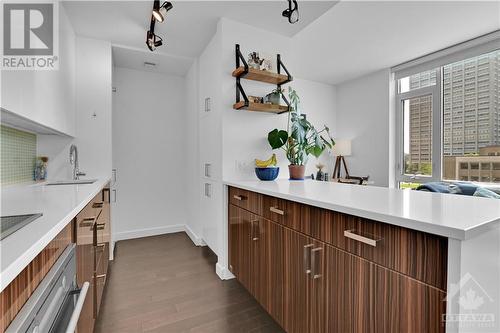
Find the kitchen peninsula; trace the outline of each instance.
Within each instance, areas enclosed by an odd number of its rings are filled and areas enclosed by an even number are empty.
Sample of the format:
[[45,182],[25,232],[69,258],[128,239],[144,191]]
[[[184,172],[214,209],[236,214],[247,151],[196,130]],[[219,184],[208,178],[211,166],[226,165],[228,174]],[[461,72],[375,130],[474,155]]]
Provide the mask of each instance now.
[[[494,318],[500,318],[500,272],[497,267],[500,260],[500,205],[497,200],[384,188],[312,181],[296,182],[281,180],[273,182],[247,181],[226,181],[228,206],[227,243],[227,263],[219,262],[217,267],[228,267],[226,278],[236,277],[287,332],[324,331],[363,331],[369,328],[379,332],[460,332],[468,330],[457,323],[457,317],[473,313]],[[474,309],[459,306],[459,299],[472,289],[484,302]],[[490,330],[498,332],[498,321],[492,320]]]

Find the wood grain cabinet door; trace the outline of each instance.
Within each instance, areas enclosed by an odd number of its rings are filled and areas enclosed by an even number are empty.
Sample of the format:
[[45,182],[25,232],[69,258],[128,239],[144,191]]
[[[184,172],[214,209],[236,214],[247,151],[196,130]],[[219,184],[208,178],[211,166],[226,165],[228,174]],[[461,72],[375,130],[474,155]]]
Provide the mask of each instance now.
[[444,301],[446,296],[445,292],[396,272],[354,256],[354,275],[353,280],[355,284],[354,301],[354,332],[395,333],[436,333],[446,331],[441,319],[446,310],[446,305]]
[[311,310],[309,302],[310,292],[311,256],[311,252],[315,245],[312,239],[294,231],[284,228],[283,246],[285,255],[284,264],[285,290],[284,299],[284,329],[289,333],[299,333],[310,332],[309,327],[309,314]]
[[229,228],[230,250],[229,262],[231,272],[236,276],[238,280],[247,290],[251,292],[252,284],[251,259],[251,249],[252,245],[251,234],[251,223],[253,214],[247,211],[233,205],[230,205],[229,212]]
[[266,232],[267,254],[265,262],[266,266],[266,276],[267,292],[266,299],[263,305],[268,312],[275,320],[279,324],[284,328],[284,311],[285,273],[284,266],[285,254],[283,246],[284,242],[284,228],[278,224],[268,220],[264,219],[262,220]]
[[266,227],[266,222],[263,218],[253,214],[250,214],[250,244],[251,248],[250,259],[250,275],[251,273],[250,282],[251,280],[250,292],[265,309],[266,305],[269,285],[267,279],[267,275],[268,267],[267,263],[268,259],[268,244],[267,240],[268,234],[268,230]]

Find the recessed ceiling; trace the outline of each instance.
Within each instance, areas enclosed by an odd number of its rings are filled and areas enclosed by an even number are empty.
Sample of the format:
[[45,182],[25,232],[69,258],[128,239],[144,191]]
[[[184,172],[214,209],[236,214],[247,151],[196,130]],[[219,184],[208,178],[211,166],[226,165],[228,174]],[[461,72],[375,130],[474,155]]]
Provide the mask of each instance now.
[[334,84],[365,75],[369,73],[391,67],[496,30],[500,29],[500,1],[341,1],[332,9],[293,37],[293,43],[296,47],[293,53],[295,67],[293,71],[295,76],[312,80]]
[[[163,37],[165,44],[155,52],[178,56],[195,58],[201,53],[215,32],[218,20],[223,17],[254,26],[289,37],[294,35],[323,14],[334,5],[336,1],[299,1],[299,6],[301,17],[299,23],[292,25],[280,14],[287,6],[287,2],[283,0],[275,1],[268,1],[173,1],[174,8],[168,13],[164,23],[156,25],[155,32]],[[146,50],[145,38],[150,22],[150,18],[153,1],[67,1],[63,3],[77,35],[111,41],[112,43]]]
[[[113,56],[113,66],[145,71],[150,71],[152,72],[173,75],[183,76],[187,73],[193,62],[192,58],[182,57],[177,57],[164,54],[126,47],[113,46],[112,50]],[[145,66],[144,62],[155,64],[155,66]]]

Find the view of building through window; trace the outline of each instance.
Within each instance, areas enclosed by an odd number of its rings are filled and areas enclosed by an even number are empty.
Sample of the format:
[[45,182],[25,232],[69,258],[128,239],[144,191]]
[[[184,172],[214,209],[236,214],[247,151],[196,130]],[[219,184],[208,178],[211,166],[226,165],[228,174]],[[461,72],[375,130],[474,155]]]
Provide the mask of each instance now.
[[448,65],[443,67],[443,179],[500,183],[500,105],[499,101],[500,89],[500,51],[490,53]]
[[[447,65],[439,69],[424,72],[400,79],[398,85],[400,94],[410,92],[411,97],[402,100],[403,122],[404,174],[413,175],[432,176],[432,152],[433,140],[439,140],[442,148],[442,179],[500,183],[500,50]],[[433,112],[441,112],[442,138],[432,138],[433,123]],[[440,85],[441,93],[441,105],[433,105],[432,93],[426,93],[423,88]],[[440,70],[442,80],[437,83],[438,74]]]

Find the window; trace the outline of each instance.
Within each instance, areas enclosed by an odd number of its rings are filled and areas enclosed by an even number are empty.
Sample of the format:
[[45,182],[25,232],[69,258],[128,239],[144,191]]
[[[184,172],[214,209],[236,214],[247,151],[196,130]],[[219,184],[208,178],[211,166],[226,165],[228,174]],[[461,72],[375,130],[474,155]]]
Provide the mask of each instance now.
[[[459,180],[479,182],[493,182],[500,183],[500,49],[455,61],[461,57],[453,53],[453,62],[441,62],[437,68],[414,73],[407,69],[403,71],[411,75],[401,75],[396,70],[397,84],[397,148],[399,171],[396,179],[398,184],[415,184],[444,180]],[[399,187],[410,187],[403,185]]]

